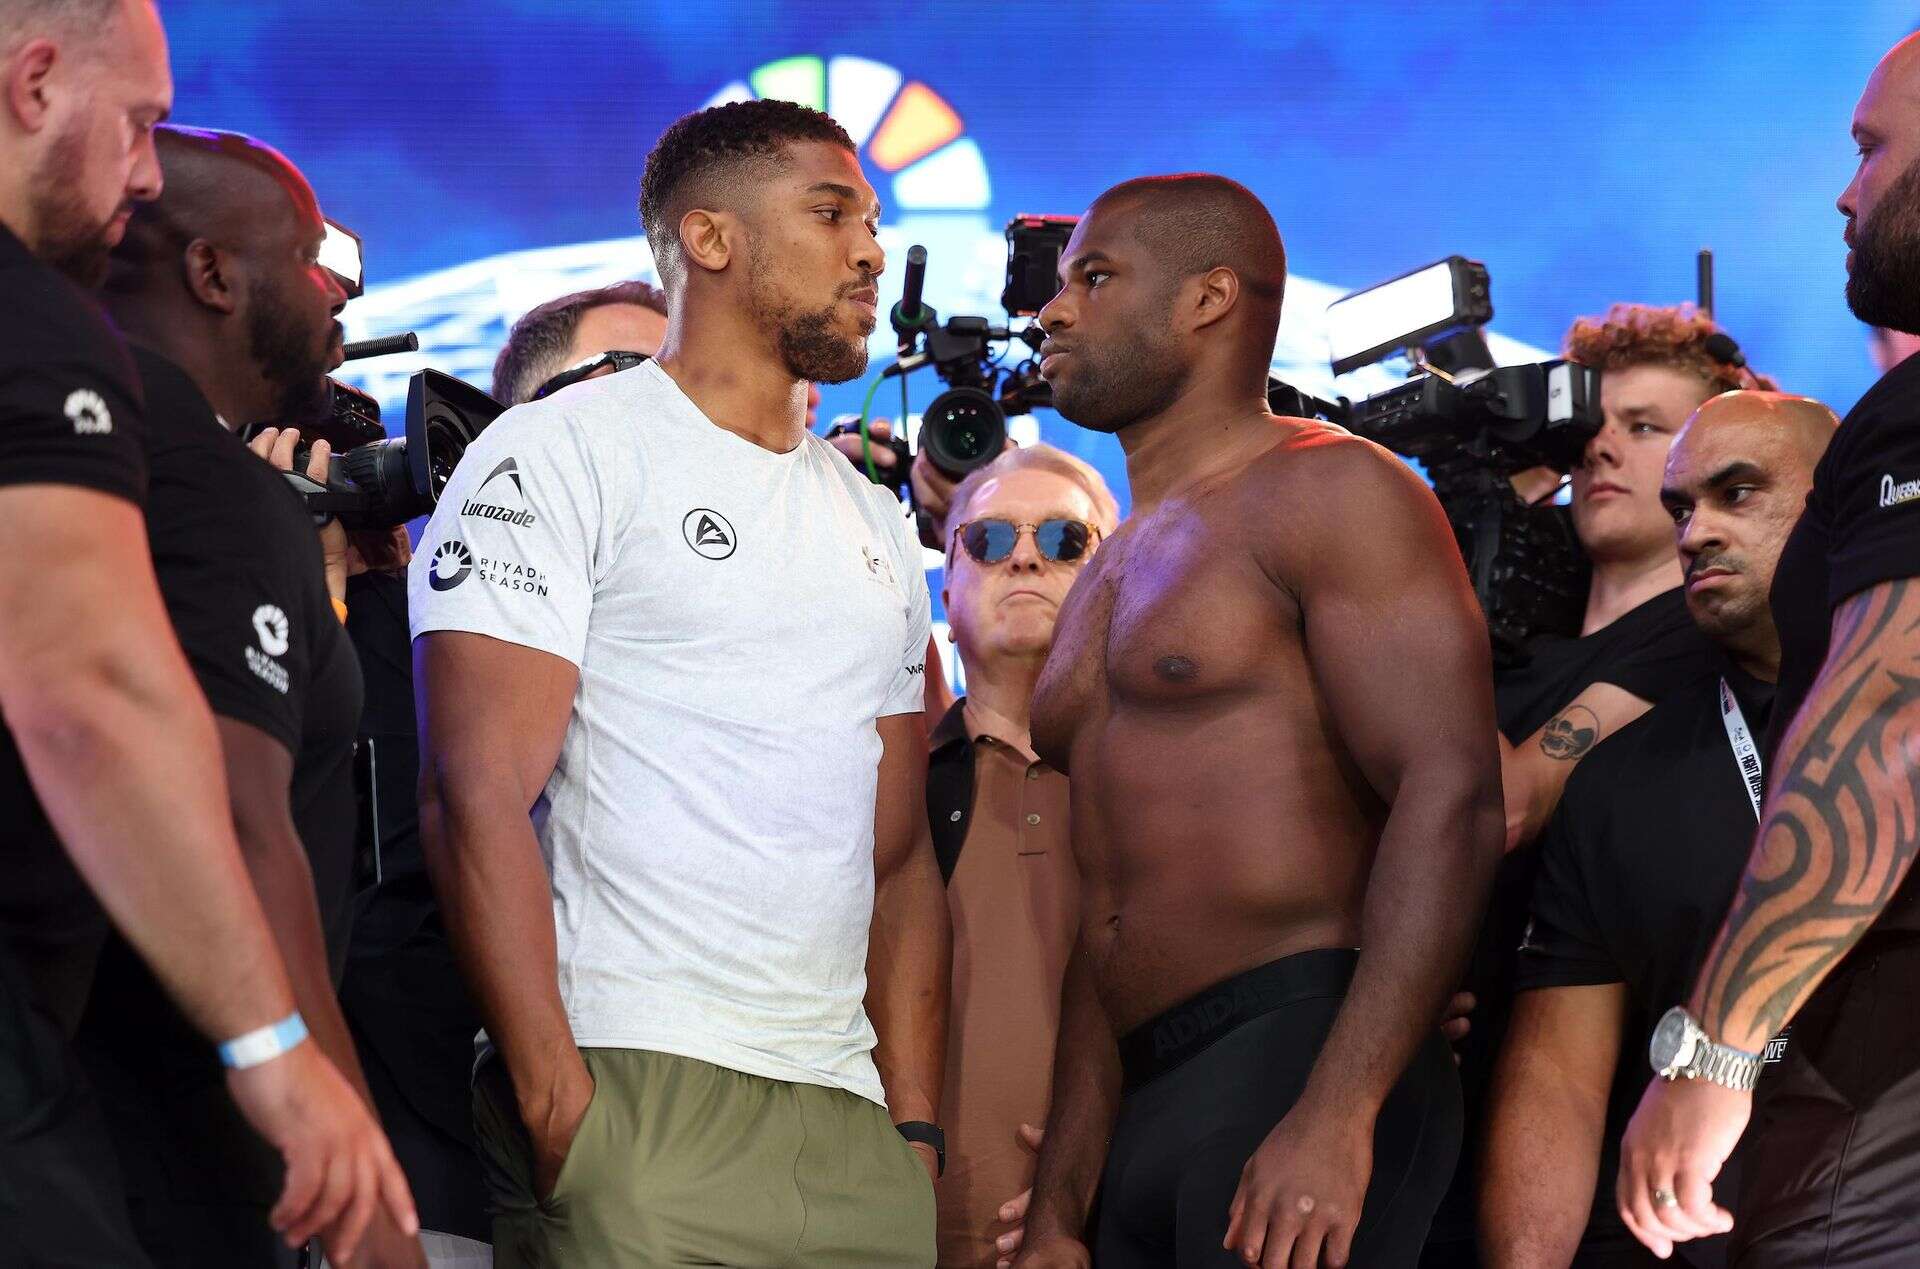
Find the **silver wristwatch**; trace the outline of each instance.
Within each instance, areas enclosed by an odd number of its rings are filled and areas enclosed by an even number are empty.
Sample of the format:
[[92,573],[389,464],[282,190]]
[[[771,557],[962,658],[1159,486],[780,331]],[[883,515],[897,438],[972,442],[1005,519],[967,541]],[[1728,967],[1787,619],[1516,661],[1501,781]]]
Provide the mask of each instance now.
[[1685,1008],[1676,1006],[1663,1015],[1653,1033],[1649,1048],[1649,1058],[1655,1073],[1668,1081],[1699,1078],[1738,1091],[1750,1091],[1756,1086],[1761,1066],[1761,1055],[1713,1042]]

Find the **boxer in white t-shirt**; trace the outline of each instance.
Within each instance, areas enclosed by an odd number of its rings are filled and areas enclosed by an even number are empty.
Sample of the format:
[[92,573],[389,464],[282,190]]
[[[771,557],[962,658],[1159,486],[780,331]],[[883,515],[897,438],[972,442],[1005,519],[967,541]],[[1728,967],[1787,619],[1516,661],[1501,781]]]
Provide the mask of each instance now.
[[476,1071],[475,1124],[488,1177],[499,1265],[704,1263],[857,1266],[931,1265],[949,938],[942,884],[926,833],[921,689],[930,597],[902,511],[804,426],[808,381],[844,382],[864,372],[884,256],[873,234],[879,208],[845,133],[826,115],[784,102],[760,101],[710,108],[675,123],[649,157],[640,204],[669,299],[669,331],[657,359],[506,412],[466,452],[422,540],[409,581],[423,730],[421,834],[456,946],[496,1051]]

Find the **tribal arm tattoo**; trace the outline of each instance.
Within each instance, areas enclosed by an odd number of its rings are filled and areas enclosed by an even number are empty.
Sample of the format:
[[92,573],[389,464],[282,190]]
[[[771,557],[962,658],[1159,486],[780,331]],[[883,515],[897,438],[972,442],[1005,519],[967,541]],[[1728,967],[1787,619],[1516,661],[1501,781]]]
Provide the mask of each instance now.
[[1901,579],[1874,585],[1835,609],[1829,657],[1781,743],[1757,839],[1738,893],[1695,987],[1694,1010],[1711,1038],[1756,1053],[1777,1033],[1884,910],[1907,874],[1920,840],[1920,579]]

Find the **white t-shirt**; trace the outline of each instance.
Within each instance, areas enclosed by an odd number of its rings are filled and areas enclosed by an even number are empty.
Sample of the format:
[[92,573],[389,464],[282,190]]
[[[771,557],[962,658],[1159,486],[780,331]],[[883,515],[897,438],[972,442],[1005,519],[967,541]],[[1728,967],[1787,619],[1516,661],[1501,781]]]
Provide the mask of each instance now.
[[865,960],[874,893],[874,817],[881,716],[920,711],[930,603],[919,554],[899,505],[817,436],[777,455],[713,424],[652,361],[505,412],[466,451],[423,536],[408,579],[413,637],[448,629],[480,633],[566,658],[581,674],[559,759],[532,814],[552,884],[561,995],[578,1045],[659,1050],[778,1080],[840,1087],[884,1105],[865,1008]]

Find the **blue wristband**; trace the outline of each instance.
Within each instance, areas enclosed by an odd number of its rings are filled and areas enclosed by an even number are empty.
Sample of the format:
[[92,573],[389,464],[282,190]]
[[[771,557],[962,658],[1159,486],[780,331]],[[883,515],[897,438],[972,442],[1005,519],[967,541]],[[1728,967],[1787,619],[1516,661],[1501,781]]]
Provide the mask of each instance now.
[[256,1066],[280,1056],[296,1047],[308,1037],[308,1028],[297,1010],[281,1021],[242,1035],[219,1046],[219,1055],[224,1065],[235,1070],[243,1070]]

